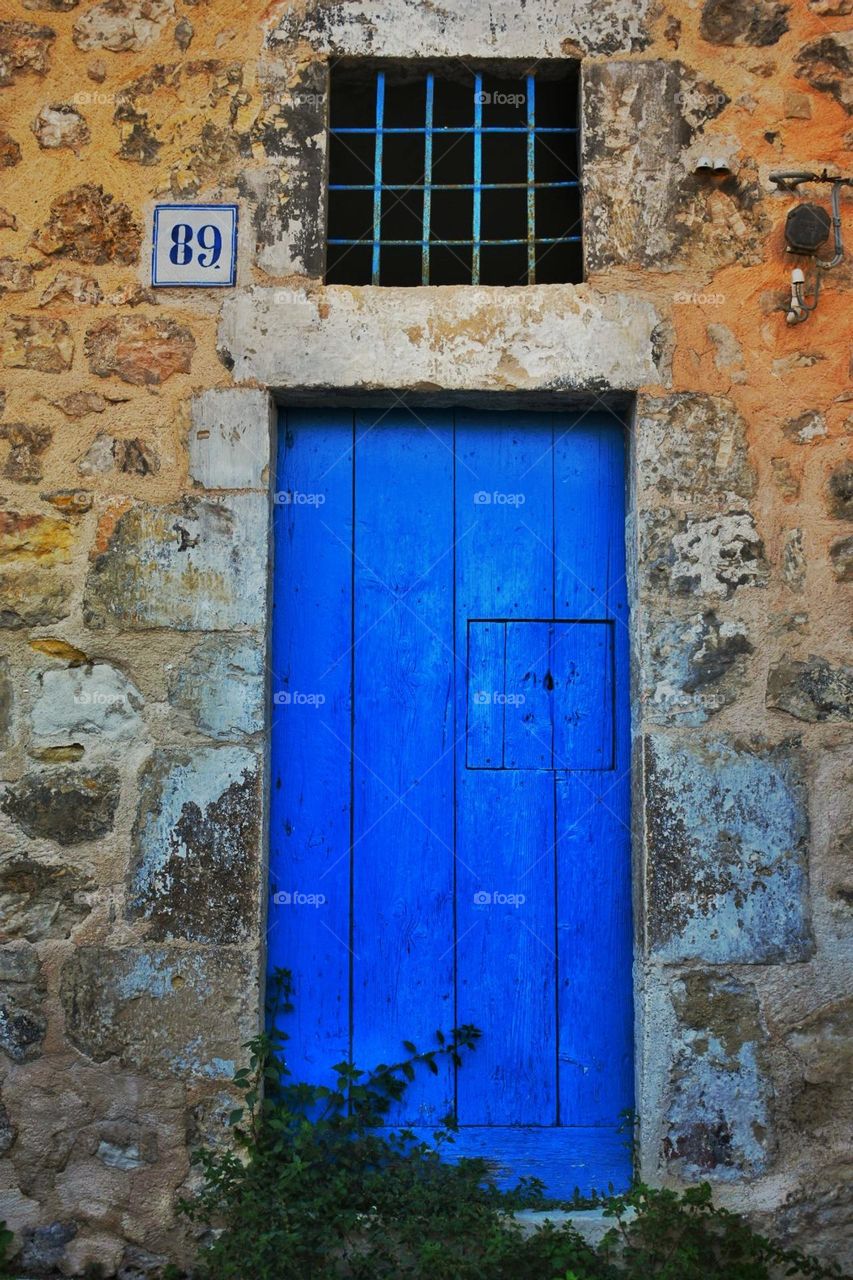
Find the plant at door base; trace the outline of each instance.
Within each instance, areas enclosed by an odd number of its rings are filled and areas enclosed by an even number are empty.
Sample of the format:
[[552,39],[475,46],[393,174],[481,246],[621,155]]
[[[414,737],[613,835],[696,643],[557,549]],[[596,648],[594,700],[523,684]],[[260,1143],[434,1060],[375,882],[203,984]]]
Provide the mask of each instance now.
[[[615,1225],[597,1251],[570,1226],[548,1224],[526,1239],[512,1211],[544,1205],[541,1184],[524,1179],[512,1193],[499,1190],[486,1160],[466,1158],[451,1162],[443,1158],[453,1140],[453,1117],[435,1131],[433,1145],[418,1141],[412,1131],[385,1129],[390,1111],[420,1068],[437,1073],[443,1055],[459,1066],[480,1037],[477,1027],[466,1025],[436,1036],[436,1048],[424,1051],[405,1041],[406,1058],[365,1073],[346,1061],[336,1065],[331,1087],[292,1082],[282,1052],[288,1036],[274,1029],[248,1042],[249,1064],[233,1078],[244,1103],[229,1115],[235,1144],[201,1151],[193,1157],[202,1175],[202,1190],[180,1208],[208,1241],[193,1272],[194,1280],[772,1280],[784,1276],[817,1279],[841,1274],[795,1252],[786,1252],[753,1232],[741,1218],[714,1207],[707,1184],[681,1194],[638,1186],[629,1195],[601,1200]],[[292,1009],[290,974],[276,971],[270,1025]],[[179,1271],[169,1267],[167,1280],[179,1280]]]

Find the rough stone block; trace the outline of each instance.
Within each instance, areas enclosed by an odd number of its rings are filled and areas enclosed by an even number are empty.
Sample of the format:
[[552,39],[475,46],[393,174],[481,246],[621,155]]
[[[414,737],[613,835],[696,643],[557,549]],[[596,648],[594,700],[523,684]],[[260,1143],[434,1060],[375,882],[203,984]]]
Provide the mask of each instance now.
[[116,1274],[116,1280],[160,1280],[169,1260],[165,1255],[155,1254],[133,1246],[127,1246],[123,1252],[120,1265]]
[[0,1104],[0,1156],[4,1155],[13,1147],[17,1134],[17,1128],[13,1123],[5,1105]]
[[80,947],[63,966],[60,992],[65,1014],[67,1036],[76,1049],[98,1063],[116,1057],[122,1066],[143,1070],[156,1076],[203,1079],[230,1079],[241,1054],[240,1045],[256,1031],[258,975],[256,953],[224,949],[189,949],[180,946],[116,948]]
[[815,89],[831,94],[847,112],[853,113],[853,31],[839,30],[823,36],[800,49],[794,58],[799,70],[795,73],[805,79]]
[[[800,1062],[803,1079],[807,1085],[816,1086],[823,1090],[822,1099],[825,1122],[832,1118],[832,1110],[851,1110],[853,1102],[849,1097],[848,1085],[853,1073],[853,997],[847,997],[823,1005],[794,1027],[786,1037],[787,1046]],[[831,1086],[835,1099],[829,1100],[824,1086]],[[827,1101],[835,1103],[827,1108]],[[818,1118],[812,1116],[812,1124]]]
[[14,628],[53,623],[64,617],[68,610],[69,584],[61,570],[71,563],[75,532],[69,522],[58,518],[0,510],[0,557],[3,567],[0,573],[0,626]]
[[641,580],[669,594],[713,599],[730,598],[738,589],[766,585],[769,574],[762,542],[750,511],[734,511],[708,517],[692,514],[678,515],[665,507],[641,514]]
[[259,638],[214,636],[196,647],[182,664],[170,672],[168,694],[171,705],[185,712],[196,726],[212,738],[228,741],[262,731],[264,727],[265,691],[264,641]]
[[845,520],[853,520],[853,461],[847,460],[832,471],[829,477],[828,486],[829,512],[834,519]]
[[89,8],[74,24],[73,35],[75,46],[84,51],[103,48],[115,52],[139,51],[159,38],[165,25],[175,12],[174,0],[105,0]]
[[0,943],[23,939],[33,942],[46,938],[67,938],[74,926],[87,917],[92,908],[96,886],[83,872],[67,864],[53,865],[36,861],[26,855],[11,855],[0,861]]
[[786,655],[769,670],[765,705],[784,711],[798,719],[810,722],[850,722],[853,718],[853,667],[844,666],[833,667],[824,659],[810,655],[807,661],[799,661]]
[[4,129],[0,129],[0,168],[9,168],[14,167],[20,162],[21,156],[20,144]]
[[727,977],[716,977],[698,972],[686,975],[676,987],[673,1003],[682,1029],[673,1046],[666,1132],[662,1151],[671,1171],[689,1179],[705,1178],[717,1181],[733,1181],[767,1172],[773,1154],[772,1115],[772,1088],[765,1059],[766,1032],[762,1026],[755,989]]
[[[83,1240],[91,1239],[91,1229],[109,1231],[115,1241],[152,1233],[156,1238],[169,1221],[175,1189],[187,1175],[187,1089],[184,1081],[152,1077],[118,1069],[115,1061],[97,1065],[70,1049],[61,1059],[54,1053],[8,1070],[3,1089],[4,1101],[22,1131],[14,1152],[16,1174],[23,1186],[56,1189],[51,1202],[56,1216],[74,1218],[83,1228]],[[121,1163],[134,1164],[134,1146],[140,1164],[135,1168],[120,1168]],[[62,1274],[86,1274],[65,1266]],[[43,1208],[36,1221],[51,1220]],[[114,1268],[104,1272],[112,1280]]]
[[41,149],[49,149],[67,148],[77,151],[81,147],[89,143],[91,139],[90,131],[84,117],[72,105],[65,103],[53,103],[42,106],[31,127]]
[[[318,58],[300,67],[296,72],[286,63],[268,61],[259,65],[259,86],[268,102],[276,105],[257,126],[264,153],[277,162],[270,170],[253,172],[243,169],[239,181],[255,208],[257,265],[272,276],[302,275],[322,280],[325,263],[325,230],[324,221],[327,139],[326,115],[328,80],[327,67]],[[282,200],[281,170],[286,171],[287,198]]]
[[756,475],[749,461],[745,421],[727,398],[687,393],[662,398],[642,398],[639,403],[636,426],[638,472],[644,489],[652,489],[670,502],[693,503],[710,496],[713,501],[751,498],[755,493]]
[[160,460],[152,445],[140,437],[120,438],[104,433],[98,433],[88,450],[78,461],[77,469],[80,474],[86,476],[120,473],[144,476],[157,473],[160,469]]
[[257,891],[261,822],[258,756],[240,747],[223,747],[191,752],[156,752],[147,764],[141,777],[139,809],[133,835],[133,851],[127,909],[128,918],[140,918],[149,923],[149,937],[158,940],[184,939],[195,942],[230,943],[247,939],[257,927]]
[[9,451],[3,467],[3,476],[20,483],[38,483],[42,477],[42,465],[41,458],[51,442],[54,434],[48,428],[21,423],[0,424],[0,438],[8,443]]
[[137,737],[142,727],[140,712],[143,700],[137,688],[123,673],[107,663],[93,663],[64,669],[50,669],[39,675],[31,715],[31,726],[35,737],[41,741],[75,741],[95,744],[100,740],[112,741]]
[[20,781],[9,786],[0,800],[0,809],[29,836],[54,840],[61,845],[66,846],[100,838],[112,830],[120,793],[120,776],[115,768],[109,766],[99,769],[57,770],[26,774]]
[[270,458],[271,433],[270,398],[266,391],[251,389],[215,389],[204,393],[192,402],[192,424],[189,437],[189,473],[192,480],[205,489],[260,489],[266,487]]
[[748,657],[754,650],[744,625],[736,620],[721,619],[713,609],[684,619],[662,617],[657,613],[646,616],[646,635],[642,667],[644,687],[644,715],[653,723],[695,726],[704,723],[713,715],[736,700],[744,684]]
[[135,385],[159,385],[176,373],[190,373],[195,341],[191,329],[170,318],[142,316],[112,316],[98,322],[86,331],[85,348],[91,372],[99,377],[118,376],[122,381]]
[[713,44],[732,46],[738,45],[765,46],[775,44],[789,28],[787,17],[789,6],[772,0],[704,0],[700,22],[700,33],[703,39]]
[[22,1235],[22,1248],[15,1261],[16,1267],[21,1269],[24,1273],[39,1276],[49,1276],[56,1273],[56,1269],[66,1260],[67,1247],[74,1239],[78,1232],[78,1224],[71,1220],[55,1221],[43,1226],[25,1229]]
[[28,22],[14,21],[0,21],[0,87],[11,85],[19,74],[31,73],[40,76],[45,75],[49,69],[52,43],[57,36],[53,29]]
[[802,1247],[806,1241],[809,1253],[825,1262],[839,1266],[845,1276],[853,1270],[853,1171],[849,1155],[831,1163],[821,1158],[819,1175],[808,1169],[799,1177],[795,1186],[786,1196],[783,1203],[766,1216],[768,1234],[788,1245]]
[[815,440],[821,439],[827,436],[828,430],[824,414],[815,410],[809,410],[786,422],[783,427],[783,432],[786,437],[800,444],[808,444]]
[[836,579],[841,582],[853,581],[853,535],[832,544],[829,552],[833,573]]
[[[687,151],[696,130],[723,109],[729,98],[710,82],[701,82],[676,61],[621,61],[585,63],[583,78],[584,243],[586,259],[591,272],[619,264],[664,265],[678,257],[681,250],[696,249],[698,225],[709,218],[707,202],[712,193],[699,188],[687,162]],[[735,183],[712,220],[720,222],[724,213],[743,212],[744,193]],[[740,252],[744,251],[745,220],[741,217]],[[729,258],[735,246],[727,245]],[[719,227],[711,234],[719,237]]]
[[267,498],[261,494],[235,494],[219,500],[188,498],[170,507],[134,506],[119,518],[105,549],[92,564],[84,597],[84,611],[90,626],[101,627],[109,621],[140,628],[169,627],[181,630],[229,630],[264,626],[266,610],[269,512]]
[[78,261],[96,265],[114,261],[129,266],[138,260],[141,242],[141,228],[135,221],[128,205],[118,202],[100,186],[87,183],[73,188],[52,202],[47,224],[33,236],[32,243],[42,254],[67,256]]
[[788,587],[794,592],[802,592],[805,585],[807,569],[807,558],[803,541],[803,534],[801,528],[794,528],[785,533],[782,549],[782,577]]
[[74,351],[74,342],[70,327],[65,320],[44,317],[12,315],[5,320],[0,337],[0,361],[7,368],[25,368],[44,373],[62,373],[71,368]]
[[0,1050],[15,1063],[28,1062],[39,1056],[47,1025],[42,1009],[45,993],[45,985],[37,953],[34,947],[0,948]]
[[784,744],[772,749],[750,750],[725,740],[686,741],[661,737],[646,738],[645,754],[648,861],[648,931],[652,953],[667,961],[702,960],[706,962],[756,964],[804,960],[812,953],[808,907],[807,867],[809,823],[802,763],[795,748]]
[[[33,268],[28,264],[12,258],[1,258],[0,263],[0,296],[5,293],[25,293],[34,286]],[[0,147],[2,147],[2,136],[0,136]]]

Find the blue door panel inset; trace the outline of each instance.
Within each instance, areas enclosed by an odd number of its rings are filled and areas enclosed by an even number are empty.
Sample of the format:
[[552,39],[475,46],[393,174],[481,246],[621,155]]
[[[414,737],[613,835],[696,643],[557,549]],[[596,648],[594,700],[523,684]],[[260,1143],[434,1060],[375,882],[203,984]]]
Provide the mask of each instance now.
[[631,1165],[619,1131],[620,1113],[632,1105],[632,1045],[627,598],[625,583],[623,431],[609,415],[336,410],[283,414],[276,488],[291,499],[276,506],[269,965],[291,968],[297,988],[287,1058],[296,1078],[327,1081],[331,1064],[351,1055],[362,1068],[399,1057],[403,1038],[427,1045],[436,1029],[474,1021],[484,1036],[460,1069],[419,1077],[390,1121],[429,1132],[453,1108],[461,1127],[456,1150],[493,1156],[510,1182],[522,1174],[541,1176],[553,1196],[627,1181]]

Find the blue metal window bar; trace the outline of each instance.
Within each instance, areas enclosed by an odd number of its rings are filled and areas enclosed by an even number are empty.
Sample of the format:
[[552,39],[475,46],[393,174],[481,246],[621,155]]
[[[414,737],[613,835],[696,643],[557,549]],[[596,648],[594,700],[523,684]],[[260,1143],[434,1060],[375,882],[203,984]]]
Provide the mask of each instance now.
[[[425,117],[423,126],[391,126],[385,125],[386,72],[376,72],[376,108],[374,126],[331,126],[330,136],[343,138],[349,135],[374,136],[373,183],[329,183],[329,191],[373,192],[372,237],[328,238],[329,246],[354,247],[372,246],[371,284],[380,285],[383,247],[420,247],[422,256],[421,284],[430,285],[430,249],[459,247],[472,250],[471,284],[480,284],[481,247],[525,245],[527,250],[527,284],[535,284],[538,247],[561,243],[581,243],[580,234],[545,237],[536,237],[536,191],[578,188],[578,179],[542,182],[536,181],[536,140],[542,136],[578,134],[577,126],[541,126],[536,124],[536,76],[526,75],[526,123],[522,125],[487,125],[483,123],[483,76],[477,73],[474,78],[473,125],[441,126],[434,125],[435,75],[429,72],[425,78]],[[483,239],[481,235],[482,192],[492,190],[525,190],[527,194],[527,233],[525,238]],[[484,135],[526,135],[526,170],[524,182],[482,182]],[[469,191],[473,192],[473,214],[470,238],[438,239],[431,235],[432,194],[438,191]],[[424,136],[424,172],[422,181],[413,183],[383,183],[383,141],[389,135]],[[389,239],[382,236],[382,195],[390,190],[403,193],[423,191],[422,235],[420,239]],[[434,183],[433,178],[433,143],[436,135],[473,136],[473,174],[471,183]]]

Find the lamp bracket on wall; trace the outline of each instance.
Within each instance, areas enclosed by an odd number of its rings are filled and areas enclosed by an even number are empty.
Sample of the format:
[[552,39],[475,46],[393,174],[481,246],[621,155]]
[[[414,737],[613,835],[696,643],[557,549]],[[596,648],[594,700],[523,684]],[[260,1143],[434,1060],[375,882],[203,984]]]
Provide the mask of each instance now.
[[[789,324],[803,323],[816,308],[819,300],[822,273],[835,267],[842,261],[844,255],[840,207],[841,189],[844,185],[853,186],[853,177],[831,176],[825,169],[820,173],[809,171],[778,171],[770,174],[770,179],[780,191],[796,193],[802,184],[827,185],[831,186],[831,214],[821,205],[803,200],[788,211],[785,227],[786,252],[813,258],[815,266],[814,282],[810,301],[807,296],[804,270],[798,266],[792,272],[790,306],[786,317]],[[833,257],[827,260],[818,259],[817,252],[827,241],[831,229],[833,233]]]

